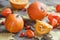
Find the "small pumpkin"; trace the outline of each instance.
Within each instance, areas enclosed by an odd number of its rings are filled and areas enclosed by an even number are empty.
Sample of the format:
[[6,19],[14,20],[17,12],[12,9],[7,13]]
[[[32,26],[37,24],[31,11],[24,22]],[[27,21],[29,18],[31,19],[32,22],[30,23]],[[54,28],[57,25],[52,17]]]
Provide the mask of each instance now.
[[27,9],[28,14],[31,19],[34,20],[39,19],[37,20],[42,20],[47,14],[47,9],[46,5],[40,2],[33,2],[32,5],[31,3]]
[[5,23],[6,30],[10,31],[8,32],[16,33],[22,30],[24,26],[24,22],[22,18],[22,17],[17,14],[8,14],[10,15],[6,18]]
[[35,36],[33,31],[31,30],[26,30],[26,34],[28,38],[33,38]]
[[37,20],[36,19],[35,29],[35,33],[39,36],[49,33],[52,29],[52,26],[44,22]]
[[17,9],[21,9],[25,8],[26,5],[27,7],[28,1],[28,0],[10,0],[10,3],[13,8],[19,10]]

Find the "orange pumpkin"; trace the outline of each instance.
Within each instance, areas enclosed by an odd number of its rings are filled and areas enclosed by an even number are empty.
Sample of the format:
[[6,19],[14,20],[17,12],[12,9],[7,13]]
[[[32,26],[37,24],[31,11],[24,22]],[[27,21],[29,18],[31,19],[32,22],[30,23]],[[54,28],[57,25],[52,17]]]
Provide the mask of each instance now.
[[35,29],[35,33],[37,36],[41,36],[48,33],[52,30],[52,26],[51,25],[41,21],[37,20],[36,19]]
[[10,31],[8,32],[16,33],[23,29],[24,23],[24,22],[21,16],[20,16],[16,14],[9,14],[9,15],[6,19],[5,24],[6,30]]
[[33,38],[34,36],[34,32],[31,30],[26,30],[26,34],[28,38]]
[[36,20],[37,19],[42,20],[47,14],[47,10],[46,5],[40,2],[34,2],[31,4],[30,5],[27,10],[29,16],[32,20]]
[[13,8],[17,9],[21,9],[26,8],[24,7],[28,4],[28,0],[10,0],[10,3]]

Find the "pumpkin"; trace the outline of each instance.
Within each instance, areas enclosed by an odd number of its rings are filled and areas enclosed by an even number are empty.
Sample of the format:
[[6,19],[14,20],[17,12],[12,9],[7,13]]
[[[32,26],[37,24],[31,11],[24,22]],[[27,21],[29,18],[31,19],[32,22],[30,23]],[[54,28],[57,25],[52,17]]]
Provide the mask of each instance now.
[[34,36],[34,32],[33,31],[29,29],[30,30],[26,30],[26,34],[28,38],[33,38]]
[[24,25],[24,21],[23,21],[22,17],[17,14],[8,14],[10,15],[6,18],[5,22],[5,26],[6,30],[7,30],[12,33],[16,33],[23,29]]
[[50,25],[44,22],[37,20],[36,19],[35,29],[35,33],[37,36],[41,36],[48,33],[52,30],[53,27]]
[[21,9],[25,8],[26,5],[27,7],[28,1],[29,0],[10,0],[10,3],[13,8],[17,9]]
[[41,20],[47,15],[47,9],[46,5],[40,2],[33,2],[32,5],[31,3],[27,9],[28,14],[31,19],[34,20],[38,19]]

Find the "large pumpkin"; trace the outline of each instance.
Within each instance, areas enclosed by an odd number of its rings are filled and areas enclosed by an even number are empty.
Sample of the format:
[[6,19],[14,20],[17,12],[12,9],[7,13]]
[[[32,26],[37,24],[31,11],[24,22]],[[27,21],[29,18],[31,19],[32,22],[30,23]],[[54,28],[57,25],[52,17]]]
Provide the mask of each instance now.
[[29,16],[32,20],[36,20],[37,19],[42,20],[47,14],[47,10],[46,5],[40,2],[34,2],[31,4],[30,5],[27,10]]
[[8,32],[16,33],[23,29],[24,23],[24,22],[21,16],[20,16],[16,14],[9,14],[9,15],[6,19],[5,24],[6,30],[10,31]]

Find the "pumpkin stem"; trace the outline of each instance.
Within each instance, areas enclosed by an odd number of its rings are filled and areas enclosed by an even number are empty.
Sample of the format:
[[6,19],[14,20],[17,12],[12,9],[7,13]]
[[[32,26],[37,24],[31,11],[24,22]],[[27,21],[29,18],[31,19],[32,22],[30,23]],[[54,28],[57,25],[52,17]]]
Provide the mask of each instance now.
[[15,16],[18,17],[19,17],[19,15]]
[[42,6],[41,8],[42,12],[45,12],[44,8]]

